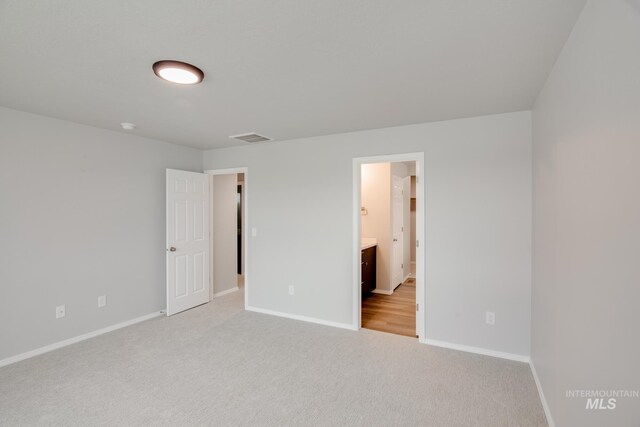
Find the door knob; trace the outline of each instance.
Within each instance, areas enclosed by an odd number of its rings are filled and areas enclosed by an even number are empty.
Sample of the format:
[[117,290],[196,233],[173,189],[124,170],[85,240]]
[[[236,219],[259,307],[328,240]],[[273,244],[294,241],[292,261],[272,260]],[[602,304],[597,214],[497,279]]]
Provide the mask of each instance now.
[[177,250],[175,247],[170,247],[169,251],[174,252]]

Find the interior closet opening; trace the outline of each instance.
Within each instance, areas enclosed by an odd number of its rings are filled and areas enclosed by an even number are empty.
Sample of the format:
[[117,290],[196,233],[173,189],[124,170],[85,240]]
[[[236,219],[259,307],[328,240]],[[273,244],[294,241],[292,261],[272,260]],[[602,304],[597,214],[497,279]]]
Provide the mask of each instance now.
[[246,307],[247,295],[246,296],[247,281],[246,268],[247,264],[248,242],[246,231],[247,227],[247,177],[246,168],[207,171],[210,175],[210,205],[211,217],[210,262],[211,266],[210,281],[210,300],[237,291],[243,292]]

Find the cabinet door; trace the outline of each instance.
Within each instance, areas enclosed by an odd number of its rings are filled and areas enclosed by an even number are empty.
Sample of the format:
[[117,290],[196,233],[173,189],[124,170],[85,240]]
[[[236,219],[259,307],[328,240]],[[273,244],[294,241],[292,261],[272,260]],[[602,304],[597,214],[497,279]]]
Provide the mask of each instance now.
[[375,259],[375,247],[371,247],[364,250],[361,255],[361,271],[362,291],[363,295],[371,292],[375,287],[375,278],[376,272]]
[[374,247],[369,248],[369,253],[368,266],[370,273],[370,282],[369,286],[372,291],[376,288],[376,281],[377,273],[376,275],[377,261],[377,246],[372,246]]

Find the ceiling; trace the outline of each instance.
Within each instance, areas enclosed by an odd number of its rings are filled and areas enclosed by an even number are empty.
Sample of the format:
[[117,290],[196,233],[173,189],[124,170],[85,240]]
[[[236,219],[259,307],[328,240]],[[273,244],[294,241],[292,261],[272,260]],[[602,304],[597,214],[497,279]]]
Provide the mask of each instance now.
[[[186,0],[182,1],[132,0],[86,1],[0,0],[0,105],[121,132],[120,122],[136,123],[135,134],[204,149],[247,144],[229,139],[229,135],[255,132],[281,140],[530,109],[583,6],[585,0],[272,0]],[[161,58],[191,62],[206,72],[203,84],[193,86],[179,86],[159,80],[150,67]]]

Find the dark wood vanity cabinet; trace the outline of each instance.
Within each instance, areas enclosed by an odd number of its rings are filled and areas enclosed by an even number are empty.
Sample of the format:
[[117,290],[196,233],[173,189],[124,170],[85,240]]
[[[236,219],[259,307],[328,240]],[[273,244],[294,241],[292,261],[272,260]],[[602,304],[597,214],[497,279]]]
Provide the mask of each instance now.
[[376,288],[376,246],[372,246],[361,251],[361,276],[362,296],[365,297],[369,295],[372,290]]

